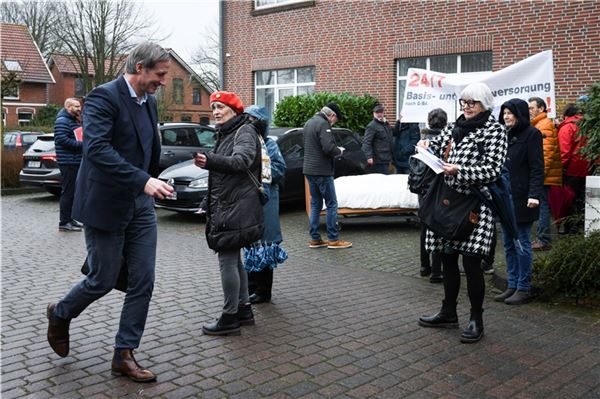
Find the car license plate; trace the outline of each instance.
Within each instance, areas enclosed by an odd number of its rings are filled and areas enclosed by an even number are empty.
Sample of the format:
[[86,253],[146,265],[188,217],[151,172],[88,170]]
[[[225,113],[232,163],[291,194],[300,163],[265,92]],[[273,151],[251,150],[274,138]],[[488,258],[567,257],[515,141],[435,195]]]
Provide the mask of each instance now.
[[29,161],[28,163],[28,167],[35,168],[40,168],[41,166],[41,161]]
[[178,192],[174,191],[171,196],[166,196],[165,198],[169,200],[177,200],[177,193]]

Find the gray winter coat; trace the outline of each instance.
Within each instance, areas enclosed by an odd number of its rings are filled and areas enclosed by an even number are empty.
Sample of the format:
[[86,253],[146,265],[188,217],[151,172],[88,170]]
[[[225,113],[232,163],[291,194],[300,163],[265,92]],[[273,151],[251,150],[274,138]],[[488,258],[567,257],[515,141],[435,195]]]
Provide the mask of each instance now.
[[334,176],[334,159],[341,156],[342,152],[336,145],[332,131],[329,122],[324,114],[320,112],[308,120],[303,129],[304,141],[304,154],[303,175],[326,176]]
[[392,129],[387,122],[384,122],[374,119],[367,125],[366,129],[362,149],[367,159],[371,159],[372,158],[375,164],[387,164],[393,160],[393,148],[394,142]]

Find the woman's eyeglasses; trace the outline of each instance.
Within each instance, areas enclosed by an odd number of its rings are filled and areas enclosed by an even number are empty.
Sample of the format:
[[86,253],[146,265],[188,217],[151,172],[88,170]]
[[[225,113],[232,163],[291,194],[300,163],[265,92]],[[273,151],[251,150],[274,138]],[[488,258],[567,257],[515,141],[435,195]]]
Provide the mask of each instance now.
[[459,99],[459,103],[461,107],[465,108],[469,107],[468,108],[474,107],[479,101],[473,100],[469,100]]

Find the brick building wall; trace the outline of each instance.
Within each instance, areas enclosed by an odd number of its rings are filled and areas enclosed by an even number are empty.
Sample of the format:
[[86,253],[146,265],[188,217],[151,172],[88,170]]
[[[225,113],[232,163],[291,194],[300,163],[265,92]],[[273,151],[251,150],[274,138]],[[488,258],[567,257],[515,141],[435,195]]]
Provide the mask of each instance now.
[[18,112],[31,113],[34,117],[40,107],[47,105],[47,96],[48,96],[46,83],[22,82],[19,87],[19,100],[4,99],[2,104],[5,121],[7,129],[11,128],[15,128],[19,126],[18,119]]
[[49,87],[49,102],[52,104],[56,104],[62,106],[67,97],[73,97],[75,92],[75,75],[67,74],[61,74],[57,68],[56,64],[53,64],[50,71],[54,78],[57,83]]
[[[182,121],[182,116],[187,116],[191,118],[190,122],[194,122],[198,123],[202,117],[206,117],[210,119],[212,115],[209,102],[210,94],[206,89],[202,87],[200,83],[190,77],[190,72],[173,58],[169,69],[169,73],[166,76],[166,83],[164,89],[168,113],[174,122],[178,122]],[[183,102],[180,104],[174,102],[172,97],[174,85],[173,82],[174,79],[181,79],[183,83]],[[193,91],[194,87],[200,89],[200,104],[193,104]]]
[[254,103],[254,71],[315,65],[315,91],[351,92],[359,95],[367,93],[376,97],[393,110],[396,104],[396,59],[405,58],[482,51],[493,51],[493,71],[498,70],[544,50],[553,49],[557,100],[575,100],[591,84],[600,79],[600,9],[598,1],[436,1],[362,0],[358,1],[317,0],[305,2],[297,8],[278,7],[271,10],[254,10],[254,1],[223,1],[224,19],[224,52],[229,54],[224,63],[224,85],[227,90],[238,92],[245,103]]

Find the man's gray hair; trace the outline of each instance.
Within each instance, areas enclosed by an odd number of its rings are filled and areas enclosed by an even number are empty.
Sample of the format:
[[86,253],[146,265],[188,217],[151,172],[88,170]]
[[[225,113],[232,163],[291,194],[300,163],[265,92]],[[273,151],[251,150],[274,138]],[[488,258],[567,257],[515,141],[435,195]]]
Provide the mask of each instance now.
[[154,43],[145,42],[136,46],[130,53],[127,58],[126,65],[126,72],[130,74],[137,74],[136,65],[140,62],[144,68],[153,68],[157,63],[170,60],[170,54],[162,47]]
[[320,113],[321,112],[327,116],[329,117],[331,116],[335,116],[336,114],[333,110],[326,106],[322,106]]
[[463,89],[460,95],[461,99],[469,100],[469,99],[481,102],[483,106],[486,110],[493,110],[494,106],[494,98],[489,87],[485,83],[477,82],[469,85]]

